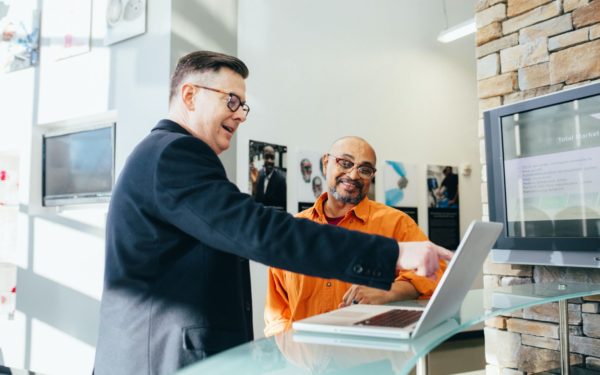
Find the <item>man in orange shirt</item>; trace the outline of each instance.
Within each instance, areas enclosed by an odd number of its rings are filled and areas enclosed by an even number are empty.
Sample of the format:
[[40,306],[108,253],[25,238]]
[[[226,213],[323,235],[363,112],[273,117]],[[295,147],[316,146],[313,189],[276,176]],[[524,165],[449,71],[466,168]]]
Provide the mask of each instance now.
[[[330,153],[324,155],[323,164],[326,174],[326,183],[328,191],[322,194],[312,207],[296,215],[320,223],[340,226],[345,228],[388,237],[404,242],[417,241],[427,241],[427,237],[409,216],[395,209],[370,200],[366,196],[375,173],[376,156],[374,150],[364,139],[357,137],[345,137],[338,140],[332,145]],[[270,336],[289,329],[293,321],[333,310],[352,303],[375,304],[383,304],[395,301],[430,297],[446,267],[441,260],[440,268],[433,279],[418,276],[412,271],[400,272],[389,291],[355,285],[332,279],[325,279],[303,275],[275,268],[269,268],[269,281],[264,315],[266,324],[265,335]]]

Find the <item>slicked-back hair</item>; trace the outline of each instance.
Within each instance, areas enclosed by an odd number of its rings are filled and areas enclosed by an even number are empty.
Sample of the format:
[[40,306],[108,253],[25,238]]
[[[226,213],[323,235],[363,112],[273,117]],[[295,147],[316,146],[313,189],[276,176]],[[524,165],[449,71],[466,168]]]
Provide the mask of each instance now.
[[197,51],[188,54],[180,58],[177,64],[174,72],[171,78],[170,87],[170,91],[169,102],[176,96],[178,87],[187,75],[194,73],[200,73],[208,71],[218,72],[223,67],[228,68],[239,74],[242,78],[246,79],[249,75],[249,71],[245,63],[236,57],[216,52],[208,51]]

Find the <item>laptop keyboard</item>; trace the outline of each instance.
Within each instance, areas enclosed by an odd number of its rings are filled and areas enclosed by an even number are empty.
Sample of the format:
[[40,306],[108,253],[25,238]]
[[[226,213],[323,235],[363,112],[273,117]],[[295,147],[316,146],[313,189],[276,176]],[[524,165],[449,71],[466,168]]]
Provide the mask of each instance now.
[[354,323],[354,325],[362,325],[373,326],[402,328],[411,325],[419,320],[423,311],[415,310],[406,310],[394,309],[371,317],[367,319]]

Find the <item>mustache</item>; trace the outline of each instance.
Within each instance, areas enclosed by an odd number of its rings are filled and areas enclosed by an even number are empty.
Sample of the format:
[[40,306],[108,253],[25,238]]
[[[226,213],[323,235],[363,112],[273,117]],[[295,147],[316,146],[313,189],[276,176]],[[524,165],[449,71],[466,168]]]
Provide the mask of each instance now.
[[364,184],[362,181],[358,180],[354,180],[350,178],[346,177],[338,177],[336,180],[336,185],[340,184],[341,183],[346,183],[354,185],[357,189],[362,190],[363,186],[364,188]]

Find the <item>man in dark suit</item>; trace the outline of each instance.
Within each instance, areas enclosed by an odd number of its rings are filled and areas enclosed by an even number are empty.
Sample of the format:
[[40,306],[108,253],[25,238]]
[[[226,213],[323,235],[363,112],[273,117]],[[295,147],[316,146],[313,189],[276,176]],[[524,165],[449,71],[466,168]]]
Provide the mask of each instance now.
[[275,168],[275,151],[273,147],[268,145],[263,148],[263,167],[259,173],[256,183],[255,194],[255,200],[267,206],[274,207],[284,211],[286,210],[286,178],[282,171]]
[[179,368],[253,339],[248,258],[268,265],[301,273],[389,289],[397,269],[417,269],[418,274],[429,275],[436,271],[439,257],[450,258],[452,253],[429,242],[405,243],[294,218],[288,214],[259,204],[229,181],[217,155],[227,149],[235,132],[248,115],[249,108],[245,101],[245,79],[248,75],[247,66],[237,58],[217,53],[200,51],[185,56],[178,62],[171,81],[169,119],[160,121],[146,138],[134,149],[124,166],[113,191],[107,221],[105,279],[95,366],[95,375],[173,374]]

